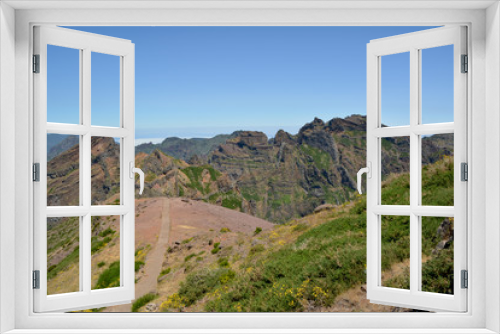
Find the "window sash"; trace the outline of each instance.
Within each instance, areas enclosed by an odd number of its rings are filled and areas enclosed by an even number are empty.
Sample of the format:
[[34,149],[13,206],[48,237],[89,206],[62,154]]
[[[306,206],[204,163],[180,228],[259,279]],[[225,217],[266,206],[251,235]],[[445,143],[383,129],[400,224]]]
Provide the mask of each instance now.
[[[40,182],[34,183],[34,269],[40,271],[40,289],[34,289],[34,312],[71,311],[127,303],[134,299],[135,292],[134,255],[134,223],[135,219],[134,180],[129,177],[129,162],[134,162],[134,45],[129,41],[61,28],[40,26],[35,28],[34,45],[34,54],[40,54],[40,73],[34,74],[34,161],[40,163]],[[80,124],[47,123],[47,45],[53,45],[80,50]],[[79,292],[47,295],[47,217],[80,217],[79,236],[80,240],[79,255]],[[79,197],[80,201],[79,206],[47,206],[47,133],[78,135],[80,139]],[[91,282],[91,217],[100,215],[120,215],[120,287],[92,291]],[[98,52],[120,56],[120,128],[94,126],[91,126],[91,52]],[[119,137],[121,141],[120,150],[120,206],[91,206],[91,136]]]
[[[466,312],[467,308],[467,289],[461,289],[460,280],[460,271],[467,268],[467,183],[460,180],[460,162],[467,162],[466,124],[467,92],[467,76],[460,73],[461,54],[467,54],[465,39],[466,33],[465,27],[454,26],[433,29],[371,41],[367,47],[367,162],[372,165],[371,177],[367,181],[367,298],[374,303],[429,310]],[[454,45],[454,123],[420,124],[420,93],[421,89],[420,50],[446,45]],[[421,291],[421,235],[420,220],[422,216],[454,217],[454,295],[446,295]],[[421,134],[454,133],[454,207],[420,206],[421,172]],[[382,127],[380,95],[381,79],[381,57],[402,52],[410,52],[410,126]],[[410,290],[404,290],[381,286],[382,271],[381,266],[381,215],[404,215],[410,217]],[[410,136],[410,205],[381,205],[381,138],[392,136]]]

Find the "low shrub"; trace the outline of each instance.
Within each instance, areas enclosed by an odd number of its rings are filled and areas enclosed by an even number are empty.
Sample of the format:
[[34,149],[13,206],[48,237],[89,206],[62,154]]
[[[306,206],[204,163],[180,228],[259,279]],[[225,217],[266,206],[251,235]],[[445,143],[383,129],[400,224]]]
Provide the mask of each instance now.
[[135,272],[137,272],[146,264],[143,261],[135,261]]
[[137,299],[132,305],[132,312],[138,312],[139,309],[158,297],[158,294],[150,293],[148,293]]
[[219,269],[199,271],[188,275],[183,283],[181,283],[180,288],[178,292],[180,297],[182,297],[186,306],[190,306],[198,300],[202,299],[207,293],[213,291],[215,288],[227,283],[235,277],[235,272],[227,268],[219,268]]
[[99,235],[101,237],[105,237],[111,234],[114,234],[116,231],[112,229],[109,226],[108,228],[100,232]]
[[265,250],[265,249],[264,245],[260,244],[258,244],[250,248],[250,254],[254,254]]
[[186,244],[192,241],[193,239],[193,237],[187,239],[184,239],[182,242],[182,244]]
[[169,267],[167,268],[162,270],[159,275],[160,277],[168,274],[171,272],[171,268]]
[[184,261],[187,262],[192,258],[196,256],[196,255],[197,254],[193,253],[191,254],[190,254],[184,258]]
[[304,223],[300,223],[298,224],[292,228],[292,231],[295,232],[301,232],[307,230],[308,226],[308,225]]
[[219,266],[222,268],[224,268],[229,267],[229,263],[227,258],[219,258],[218,261]]
[[120,261],[116,261],[111,264],[110,265],[99,277],[94,289],[102,289],[110,287],[118,287],[120,284]]

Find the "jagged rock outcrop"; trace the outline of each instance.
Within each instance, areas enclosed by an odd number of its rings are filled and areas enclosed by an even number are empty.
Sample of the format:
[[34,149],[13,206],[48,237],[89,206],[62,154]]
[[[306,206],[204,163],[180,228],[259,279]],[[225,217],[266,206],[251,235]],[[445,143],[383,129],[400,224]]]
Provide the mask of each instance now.
[[[163,141],[163,145],[178,152],[191,153],[189,163],[165,153],[160,146],[148,145],[148,152],[137,152],[136,163],[146,173],[146,184],[143,196],[157,196],[182,197],[205,201],[241,211],[275,222],[284,222],[292,218],[306,215],[322,204],[338,205],[351,199],[355,192],[357,171],[366,165],[366,116],[353,115],[345,118],[334,118],[326,123],[318,118],[304,125],[295,136],[280,129],[271,140],[261,131],[237,131],[230,135],[217,136],[208,141],[200,139],[182,140],[175,138]],[[119,145],[111,138],[92,137],[92,204],[119,204]],[[79,160],[79,149],[77,144],[48,162],[48,205],[78,205]],[[382,179],[393,173],[409,172],[409,155],[410,145],[408,137],[382,138]],[[422,164],[433,163],[446,155],[453,155],[453,134],[443,134],[422,138]],[[202,147],[208,155],[191,154]]]
[[[354,115],[345,118],[334,118],[326,123],[317,118],[303,126],[297,135],[292,135],[282,130],[278,131],[273,139],[269,140],[262,132],[242,131],[234,138],[228,140],[209,155],[209,164],[219,171],[226,173],[236,183],[244,198],[248,199],[248,205],[244,206],[245,212],[276,222],[282,222],[292,218],[311,213],[318,206],[325,203],[339,204],[351,199],[356,188],[356,172],[366,165],[366,116]],[[409,137],[404,137],[382,139],[382,175],[409,172]],[[444,154],[452,155],[453,142],[449,138],[449,134],[423,138],[424,147],[422,160],[424,164],[433,162]]]
[[333,163],[338,163],[338,150],[334,139],[331,132],[327,130],[323,121],[317,118],[315,118],[312,123],[308,123],[300,129],[298,137],[298,144],[306,144],[310,146],[323,151],[329,154],[332,159]]

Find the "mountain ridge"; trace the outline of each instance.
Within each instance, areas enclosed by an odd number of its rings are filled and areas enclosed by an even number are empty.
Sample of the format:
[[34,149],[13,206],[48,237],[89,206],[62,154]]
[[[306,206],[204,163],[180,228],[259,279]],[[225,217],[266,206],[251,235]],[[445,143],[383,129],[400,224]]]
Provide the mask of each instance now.
[[[304,125],[295,136],[280,129],[271,140],[261,131],[240,131],[233,133],[231,138],[219,137],[220,143],[204,158],[191,158],[188,162],[171,156],[156,147],[150,154],[139,151],[136,155],[136,165],[146,173],[144,197],[182,197],[199,200],[244,212],[279,224],[312,213],[315,208],[324,204],[339,205],[352,199],[355,195],[357,171],[366,165],[366,116],[352,115],[345,118],[335,118],[327,122],[316,118],[311,122]],[[119,202],[119,145],[111,138],[92,138],[92,203]],[[78,158],[78,151],[75,146],[51,160],[49,168],[49,186],[58,185],[67,192],[64,198],[76,203],[77,188],[70,186],[78,181],[75,163]],[[391,174],[408,172],[409,168],[409,137],[382,138],[382,180]],[[422,138],[422,164],[435,162],[445,156],[453,155],[453,135],[437,135]],[[49,204],[60,195],[57,186],[48,193]]]

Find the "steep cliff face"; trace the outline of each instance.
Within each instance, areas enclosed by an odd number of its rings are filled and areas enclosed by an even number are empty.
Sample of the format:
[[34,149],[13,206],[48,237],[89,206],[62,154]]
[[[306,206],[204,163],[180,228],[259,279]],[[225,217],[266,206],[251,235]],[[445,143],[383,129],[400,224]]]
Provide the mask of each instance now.
[[208,165],[191,165],[181,160],[173,158],[158,150],[156,150],[149,154],[141,153],[136,156],[136,166],[138,166],[145,172],[145,186],[143,196],[152,197],[164,196],[171,197],[183,197],[210,202],[233,209],[241,210],[243,206],[244,200],[235,184],[227,174],[218,171]]
[[[281,130],[276,135],[274,139],[269,140],[264,133],[247,131],[221,145],[209,157],[209,163],[216,169],[229,175],[236,183],[241,191],[243,198],[248,201],[248,205],[243,209],[249,213],[276,222],[283,222],[293,217],[300,217],[313,211],[315,207],[328,202],[338,204],[342,203],[349,199],[356,185],[351,176],[353,174],[340,163],[341,155],[335,138],[323,121],[316,119],[312,123],[306,124],[295,136]],[[358,164],[351,164],[351,170],[361,165],[362,156]]]
[[[352,198],[356,187],[356,172],[366,165],[366,116],[354,115],[344,119],[335,118],[326,123],[317,118],[302,127],[297,135],[292,135],[282,130],[278,131],[274,138],[269,141],[264,133],[258,132],[246,131],[220,145],[209,157],[209,162],[216,170],[226,173],[236,183],[248,205],[243,207],[245,212],[276,222],[282,222],[294,217],[300,217],[310,213],[319,205],[327,203],[338,205]],[[409,138],[404,137],[382,139],[382,176],[394,173],[409,172]],[[438,135],[423,138],[423,164],[435,162],[444,155],[453,155],[453,138],[448,135]]]
[[[335,118],[325,123],[317,118],[302,127],[296,136],[281,130],[270,140],[264,133],[256,131],[240,131],[215,148],[206,158],[192,156],[189,163],[171,156],[158,149],[150,153],[140,152],[136,155],[136,164],[146,173],[144,197],[184,197],[208,202],[244,212],[278,223],[309,214],[317,207],[323,204],[339,205],[353,198],[355,192],[357,171],[366,165],[366,116],[354,115],[344,119]],[[119,204],[119,145],[111,138],[92,138],[92,204]],[[77,144],[48,162],[48,205],[78,205],[79,160],[79,149]],[[394,173],[409,172],[409,137],[395,137],[381,139],[382,155],[382,178]],[[430,164],[453,154],[453,134],[442,134],[422,138],[422,164]]]

